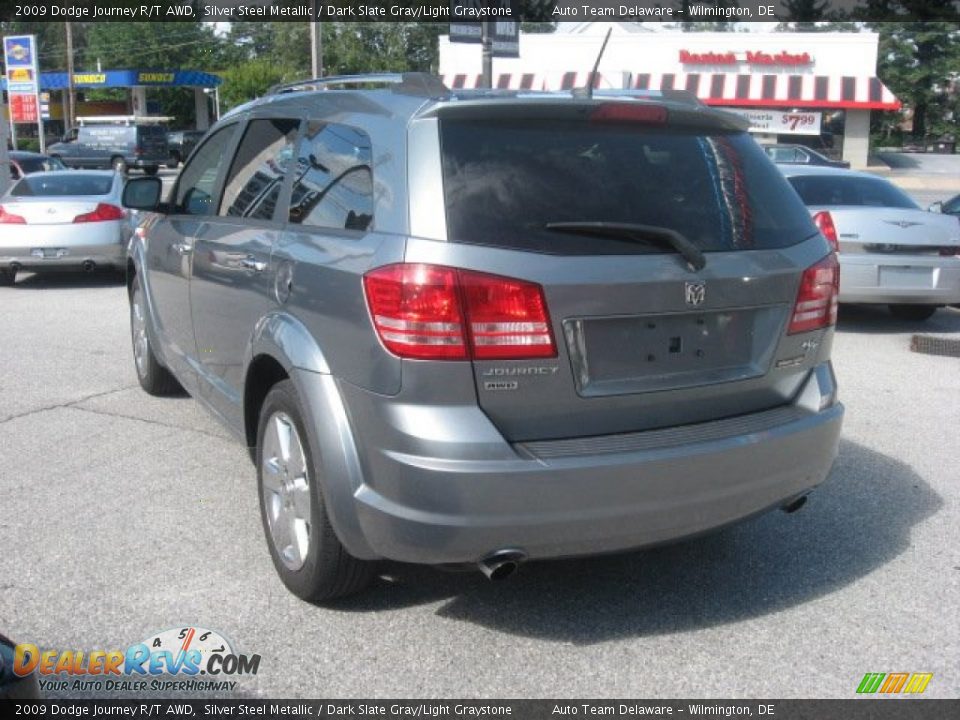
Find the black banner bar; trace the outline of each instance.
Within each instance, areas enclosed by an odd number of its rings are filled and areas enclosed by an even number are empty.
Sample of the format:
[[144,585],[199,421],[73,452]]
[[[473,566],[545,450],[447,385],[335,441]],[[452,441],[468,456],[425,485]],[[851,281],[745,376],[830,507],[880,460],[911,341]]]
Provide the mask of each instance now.
[[184,700],[66,700],[22,701],[0,700],[0,714],[6,718],[90,718],[125,717],[140,720],[148,718],[284,718],[292,720],[356,717],[375,718],[513,718],[523,720],[544,720],[550,718],[575,717],[639,718],[644,717],[699,718],[769,718],[773,720],[937,720],[960,717],[960,700],[900,698],[833,700],[650,700],[628,699],[604,700],[385,700],[381,699],[359,700],[228,700],[191,698]]
[[896,0],[885,3],[869,3],[864,0],[827,0],[810,8],[802,18],[795,17],[794,4],[784,0],[741,0],[727,3],[714,0],[523,0],[486,3],[482,0],[295,0],[24,0],[4,0],[0,5],[0,21],[58,22],[67,21],[118,22],[123,21],[296,22],[311,21],[472,23],[486,20],[524,22],[640,21],[682,23],[689,22],[878,21],[960,21],[960,0],[920,3]]

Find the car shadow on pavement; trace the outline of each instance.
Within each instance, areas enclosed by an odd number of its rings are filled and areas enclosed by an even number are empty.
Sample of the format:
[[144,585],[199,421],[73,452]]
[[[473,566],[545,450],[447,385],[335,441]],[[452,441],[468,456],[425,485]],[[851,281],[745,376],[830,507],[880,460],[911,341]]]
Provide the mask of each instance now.
[[58,271],[39,273],[31,273],[24,271],[18,275],[13,290],[42,290],[47,291],[63,289],[114,287],[125,285],[125,273],[108,270],[97,270],[92,272],[72,271]]
[[513,578],[492,584],[478,573],[450,574],[428,568],[390,563],[378,585],[335,606],[338,611],[383,611],[448,599],[436,612],[440,617],[478,624],[501,632],[568,643],[591,644],[624,638],[695,630],[766,615],[814,600],[860,580],[909,549],[911,528],[937,512],[943,501],[909,466],[855,443],[843,441],[832,475],[801,511],[789,516],[777,510],[726,529],[688,541],[626,554],[525,564]]
[[866,334],[929,334],[960,333],[960,309],[952,308],[941,308],[927,321],[910,321],[900,320],[892,316],[885,305],[844,305],[839,308],[837,331],[843,333]]

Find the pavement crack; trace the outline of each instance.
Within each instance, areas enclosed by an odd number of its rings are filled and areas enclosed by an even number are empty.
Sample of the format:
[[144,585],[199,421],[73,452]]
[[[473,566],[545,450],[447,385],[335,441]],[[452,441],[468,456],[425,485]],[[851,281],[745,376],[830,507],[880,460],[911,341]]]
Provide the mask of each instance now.
[[114,412],[78,406],[70,406],[72,409],[103,416],[139,421],[147,424],[176,430],[202,434],[206,436],[222,440],[229,440],[229,437],[193,427],[187,427],[157,420]]
[[0,425],[18,419],[58,409],[75,407],[78,404],[89,400],[107,396],[134,388],[136,385],[131,384],[114,389],[95,393],[76,399],[67,402],[59,403],[29,410],[2,418],[0,418]]

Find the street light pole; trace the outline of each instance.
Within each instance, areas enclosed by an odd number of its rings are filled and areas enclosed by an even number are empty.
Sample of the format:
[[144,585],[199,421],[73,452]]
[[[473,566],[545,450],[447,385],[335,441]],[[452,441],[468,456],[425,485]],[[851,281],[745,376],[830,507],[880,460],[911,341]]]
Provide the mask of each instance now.
[[64,123],[64,135],[75,123],[76,114],[75,103],[74,72],[73,40],[72,35],[72,22],[65,22],[67,65],[67,90],[68,96],[67,111]]
[[493,36],[493,21],[481,21],[481,28],[482,64],[482,81],[483,87],[488,89],[492,87]]

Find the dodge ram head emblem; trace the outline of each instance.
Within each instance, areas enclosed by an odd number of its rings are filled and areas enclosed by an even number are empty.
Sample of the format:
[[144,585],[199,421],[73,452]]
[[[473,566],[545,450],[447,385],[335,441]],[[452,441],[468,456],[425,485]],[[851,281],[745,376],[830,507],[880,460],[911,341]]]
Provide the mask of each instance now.
[[705,300],[705,282],[687,282],[685,285],[685,300],[687,305],[692,306],[700,306]]

